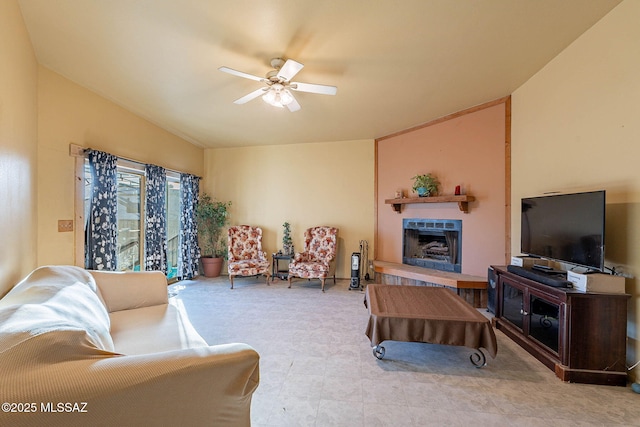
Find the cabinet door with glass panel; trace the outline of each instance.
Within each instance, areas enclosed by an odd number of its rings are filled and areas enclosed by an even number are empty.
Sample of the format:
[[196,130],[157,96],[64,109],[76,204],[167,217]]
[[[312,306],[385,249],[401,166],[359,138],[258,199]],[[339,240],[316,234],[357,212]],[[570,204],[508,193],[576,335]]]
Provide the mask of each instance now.
[[554,300],[537,293],[536,290],[528,289],[528,308],[529,326],[528,335],[543,346],[552,351],[555,355],[559,355],[559,341],[561,333],[560,323],[564,313],[564,304],[561,304]]
[[520,332],[525,333],[525,320],[524,316],[526,312],[524,307],[525,297],[525,288],[515,283],[505,280],[501,280],[502,294],[501,309],[502,317],[518,328]]
[[501,312],[503,318],[520,330],[523,335],[533,339],[557,356],[559,352],[560,323],[564,313],[564,305],[554,299],[535,290],[504,278],[501,282],[502,289]]

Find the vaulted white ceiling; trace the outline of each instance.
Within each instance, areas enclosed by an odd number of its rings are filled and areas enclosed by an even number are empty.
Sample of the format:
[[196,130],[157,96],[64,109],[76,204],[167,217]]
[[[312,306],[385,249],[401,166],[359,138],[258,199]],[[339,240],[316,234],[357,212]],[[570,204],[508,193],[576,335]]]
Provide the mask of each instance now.
[[[23,14],[39,63],[187,140],[204,147],[222,147],[370,139],[384,136],[512,93],[621,1],[618,0],[189,0],[19,0]],[[338,86],[337,96],[294,92],[302,110],[294,112],[270,106],[259,98],[239,106],[232,101],[260,87],[260,83],[219,72],[218,67],[225,66],[263,77],[270,69],[271,57],[291,58],[306,65],[294,79],[298,81]]]

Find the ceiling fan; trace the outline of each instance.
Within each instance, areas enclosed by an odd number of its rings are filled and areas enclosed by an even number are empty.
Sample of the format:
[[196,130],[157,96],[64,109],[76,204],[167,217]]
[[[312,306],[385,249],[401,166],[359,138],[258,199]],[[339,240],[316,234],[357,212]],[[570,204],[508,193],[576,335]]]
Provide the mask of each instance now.
[[290,81],[304,66],[304,65],[291,59],[273,58],[270,63],[274,70],[268,72],[264,78],[232,69],[224,66],[219,68],[219,70],[233,75],[261,82],[267,86],[258,89],[234,101],[235,104],[243,104],[262,95],[263,100],[271,105],[282,108],[286,106],[291,112],[298,111],[301,107],[293,95],[290,90],[320,94],[333,95],[337,94],[337,88],[333,86],[296,82]]

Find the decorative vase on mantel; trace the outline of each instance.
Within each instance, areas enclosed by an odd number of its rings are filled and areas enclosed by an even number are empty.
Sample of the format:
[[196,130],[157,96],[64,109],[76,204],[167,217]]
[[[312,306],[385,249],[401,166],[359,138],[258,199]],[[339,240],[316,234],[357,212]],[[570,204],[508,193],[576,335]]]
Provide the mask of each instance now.
[[429,197],[430,195],[430,193],[426,187],[419,187],[417,188],[416,189],[416,193],[417,191],[419,197]]

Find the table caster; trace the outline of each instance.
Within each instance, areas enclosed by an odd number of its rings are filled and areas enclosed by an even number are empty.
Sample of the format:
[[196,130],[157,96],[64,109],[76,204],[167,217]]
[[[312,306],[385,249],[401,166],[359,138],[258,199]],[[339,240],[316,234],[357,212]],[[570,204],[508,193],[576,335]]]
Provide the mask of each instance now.
[[481,368],[487,365],[486,357],[483,352],[479,349],[472,353],[469,358],[472,364],[477,368]]
[[385,353],[385,349],[382,345],[378,345],[373,348],[373,354],[376,358],[381,360],[384,357]]

